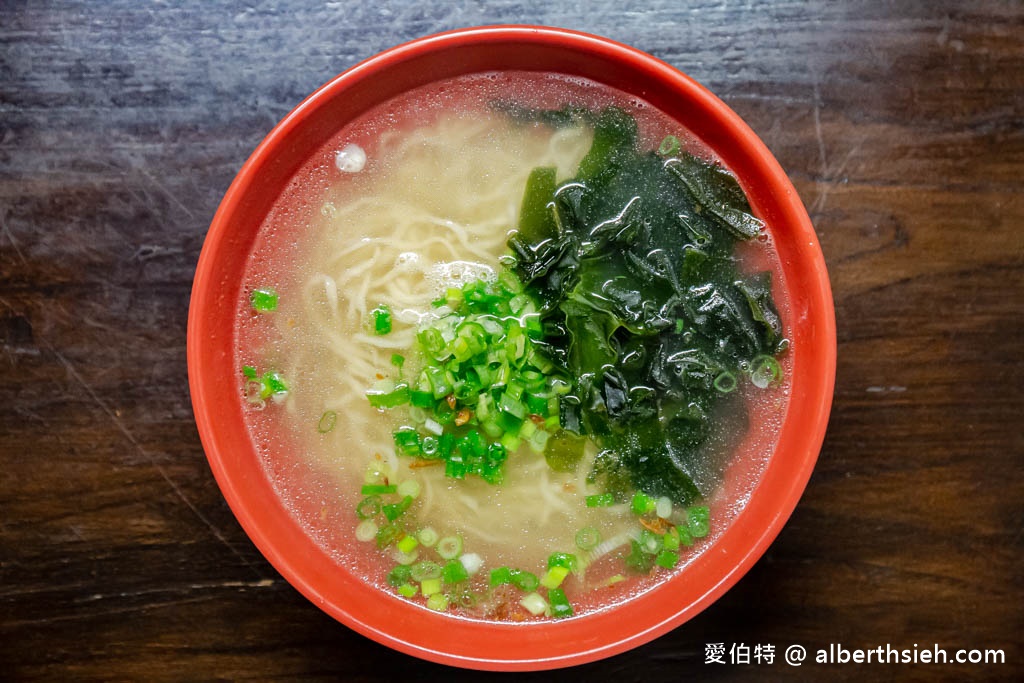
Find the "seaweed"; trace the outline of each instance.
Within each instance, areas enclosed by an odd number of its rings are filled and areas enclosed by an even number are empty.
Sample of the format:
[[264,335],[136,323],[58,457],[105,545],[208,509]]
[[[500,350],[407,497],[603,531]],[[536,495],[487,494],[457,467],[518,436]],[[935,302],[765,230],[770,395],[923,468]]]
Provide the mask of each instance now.
[[563,429],[592,437],[601,449],[589,479],[623,500],[631,487],[687,505],[706,494],[695,482],[703,454],[717,427],[712,417],[729,398],[715,380],[726,373],[739,377],[745,364],[760,354],[774,354],[784,347],[782,322],[772,299],[770,273],[747,275],[739,272],[733,255],[737,242],[758,236],[765,224],[754,215],[736,179],[722,167],[684,152],[669,158],[639,148],[636,120],[626,111],[612,107],[595,112],[569,106],[561,110],[505,109],[516,120],[542,125],[592,125],[594,142],[572,178],[556,184],[553,169],[535,169],[527,184],[519,228],[509,239],[514,271],[541,305],[545,352],[565,366],[574,381],[571,393],[561,399],[560,414]]

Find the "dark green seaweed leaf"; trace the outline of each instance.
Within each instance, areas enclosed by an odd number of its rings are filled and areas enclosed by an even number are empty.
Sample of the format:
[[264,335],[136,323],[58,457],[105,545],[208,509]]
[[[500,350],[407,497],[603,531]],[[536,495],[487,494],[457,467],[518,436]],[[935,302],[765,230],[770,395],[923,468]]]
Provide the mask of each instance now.
[[535,244],[557,237],[557,227],[552,209],[549,207],[556,188],[556,169],[551,167],[534,168],[528,178],[520,212],[518,231],[519,238],[531,244]]
[[666,164],[667,169],[681,180],[701,206],[716,217],[740,239],[749,239],[755,237],[764,227],[764,223],[750,213],[749,204],[736,179],[721,167],[701,160],[690,154],[684,154],[681,158],[669,160]]
[[[715,383],[722,376],[741,376],[740,365],[759,354],[774,354],[780,346],[782,324],[771,297],[770,274],[747,276],[738,271],[732,255],[737,241],[759,234],[764,224],[752,214],[738,182],[722,168],[687,154],[667,159],[638,149],[637,122],[624,110],[609,107],[596,114],[571,108],[548,113],[510,108],[509,114],[519,120],[550,125],[591,125],[595,138],[575,177],[556,186],[553,169],[535,169],[527,185],[519,229],[509,240],[517,274],[541,305],[544,336],[540,346],[574,377],[573,393],[561,399],[560,420],[567,433],[588,435],[602,448],[588,479],[623,501],[636,489],[686,506],[705,494],[707,460],[718,426],[711,416],[731,399]],[[563,463],[561,441],[554,442],[551,459]]]

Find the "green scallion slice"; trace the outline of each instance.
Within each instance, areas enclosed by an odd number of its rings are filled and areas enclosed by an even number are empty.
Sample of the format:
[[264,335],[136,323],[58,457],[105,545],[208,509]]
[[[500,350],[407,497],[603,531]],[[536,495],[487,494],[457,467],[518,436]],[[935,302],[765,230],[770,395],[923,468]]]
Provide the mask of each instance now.
[[323,435],[332,431],[336,425],[337,419],[337,413],[331,409],[323,413],[317,425],[317,431]]
[[575,542],[578,548],[585,551],[591,551],[601,543],[601,536],[598,530],[593,527],[584,527],[577,532],[575,538]]
[[547,563],[549,569],[556,567],[562,567],[570,571],[575,571],[578,566],[578,560],[577,556],[571,553],[559,552],[555,552],[549,556]]
[[408,582],[411,577],[411,567],[404,565],[397,565],[388,573],[387,580],[389,584],[396,587]]
[[782,370],[778,362],[774,357],[767,355],[758,355],[751,361],[749,373],[752,384],[759,389],[763,389],[767,388],[771,385],[780,381],[782,376]]
[[435,592],[428,597],[426,605],[429,609],[437,611],[446,611],[448,607],[449,599],[444,593],[439,592]]
[[391,332],[392,328],[392,319],[390,307],[385,304],[381,304],[370,312],[371,320],[371,327],[375,334],[380,335],[385,335]]
[[687,522],[690,532],[694,538],[701,538],[707,536],[710,530],[709,508],[702,506],[694,506],[687,508]]
[[726,371],[719,374],[715,379],[713,383],[714,388],[721,393],[730,393],[736,389],[737,383],[735,376],[730,372]]
[[541,595],[535,592],[531,592],[523,597],[520,601],[520,604],[535,616],[539,616],[545,613],[548,608],[548,603]]
[[439,540],[436,545],[436,551],[443,559],[450,560],[456,559],[462,552],[463,546],[463,542],[461,536],[447,536]]
[[546,573],[539,579],[539,584],[550,590],[558,588],[571,571],[565,566],[556,566],[548,569]]
[[415,536],[411,535],[406,535],[396,544],[399,551],[405,554],[410,554],[419,546],[419,542]]
[[679,140],[675,135],[668,135],[663,139],[658,148],[658,154],[665,157],[671,157],[677,155],[682,147]]
[[550,610],[552,618],[564,618],[573,616],[574,612],[571,604],[562,589],[555,587],[548,590],[548,599],[550,603]]
[[524,570],[514,569],[510,571],[510,582],[517,587],[525,592],[536,590],[539,585],[539,578],[534,574]]
[[417,532],[417,538],[422,545],[426,547],[434,547],[440,538],[438,534],[432,527],[426,527]]
[[442,577],[443,583],[448,585],[455,584],[468,580],[469,574],[466,569],[460,561],[456,559],[446,563],[442,570]]
[[614,495],[610,493],[605,493],[585,496],[586,507],[609,507],[614,505],[615,503]]
[[278,293],[272,288],[255,288],[250,295],[250,300],[252,308],[258,312],[271,312],[276,310],[278,305]]
[[397,492],[397,486],[392,484],[388,485],[364,484],[361,488],[361,494],[365,496],[377,496],[391,494]]
[[671,569],[675,567],[679,560],[679,556],[677,552],[665,549],[659,552],[655,558],[655,564],[666,569]]
[[379,531],[378,526],[373,519],[365,519],[357,525],[355,533],[357,540],[364,542],[372,541],[376,538]]
[[381,512],[382,502],[379,495],[370,495],[360,501],[356,508],[356,513],[359,519],[363,520],[371,518],[375,516]]
[[440,578],[442,574],[442,568],[438,563],[428,560],[424,560],[411,565],[411,577],[413,580],[421,583],[427,580]]
[[393,521],[406,512],[413,502],[413,498],[410,496],[406,496],[398,503],[383,505],[382,510],[388,521]]

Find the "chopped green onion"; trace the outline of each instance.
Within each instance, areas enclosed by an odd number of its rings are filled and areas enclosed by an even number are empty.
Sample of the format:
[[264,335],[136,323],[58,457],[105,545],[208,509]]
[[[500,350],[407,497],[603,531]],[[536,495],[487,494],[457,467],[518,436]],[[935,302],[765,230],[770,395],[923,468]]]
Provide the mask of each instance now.
[[260,394],[261,398],[265,399],[274,396],[281,396],[287,394],[288,388],[280,374],[274,371],[267,371],[261,379],[263,388]]
[[[397,453],[444,460],[446,477],[461,480],[473,474],[494,485],[502,482],[505,455],[527,444],[535,453],[546,453],[551,434],[559,430],[560,397],[573,390],[564,368],[556,366],[536,342],[545,336],[538,303],[527,293],[511,271],[495,281],[476,280],[447,290],[443,301],[452,311],[438,311],[439,316],[416,334],[418,346],[426,362],[416,377],[403,381],[401,374],[406,359],[395,353],[391,362],[399,368],[398,380],[382,380],[366,393],[372,407],[390,408],[411,403],[410,425],[394,432]],[[384,305],[375,310],[375,323],[390,313]],[[506,452],[494,453],[487,449],[495,442]],[[472,425],[456,439],[453,432],[467,424]]]
[[426,547],[433,547],[438,542],[439,537],[436,531],[430,527],[426,527],[417,532],[417,537],[420,543]]
[[400,369],[403,367],[406,358],[402,355],[396,353],[391,355],[391,363]]
[[415,390],[410,392],[410,401],[413,406],[420,408],[433,408],[435,404],[435,400],[432,393],[428,391],[423,391]]
[[389,307],[385,304],[381,304],[371,311],[372,328],[376,335],[385,335],[391,332],[392,326],[391,312]]
[[446,563],[442,571],[442,579],[445,584],[456,584],[468,580],[469,574],[466,569],[460,561],[456,559]]
[[639,544],[644,552],[654,555],[662,548],[662,541],[660,536],[645,528],[640,532]]
[[661,142],[658,149],[658,154],[662,156],[669,157],[677,155],[681,148],[679,139],[673,135],[668,135]]
[[410,390],[408,385],[404,383],[395,384],[392,382],[383,380],[366,392],[366,396],[371,405],[376,408],[391,408],[409,403],[410,399]]
[[397,587],[397,592],[404,597],[408,598],[412,598],[417,594],[418,590],[417,586],[412,584],[406,583],[401,585]]
[[512,583],[512,571],[508,566],[503,566],[491,570],[489,576],[489,585],[493,587]]
[[389,584],[396,587],[408,582],[411,577],[411,567],[404,565],[398,565],[389,572],[387,579]]
[[436,551],[443,559],[450,560],[457,558],[462,553],[463,543],[461,536],[447,536],[439,540],[436,545]]
[[421,583],[428,580],[440,578],[443,570],[438,563],[428,560],[423,560],[411,566],[411,578],[416,581]]
[[318,433],[325,434],[331,432],[335,427],[337,420],[337,413],[331,409],[323,413],[318,423],[317,427]]
[[250,296],[251,307],[258,312],[271,312],[276,310],[278,305],[278,293],[272,288],[259,288],[252,290]]
[[[359,519],[363,520],[371,518],[375,516],[381,512],[382,501],[379,495],[371,495],[360,501],[356,508],[356,513]],[[364,486],[363,489],[368,488]]]
[[654,511],[656,508],[656,501],[650,497],[638,491],[634,495],[631,502],[631,510],[638,515],[642,515]]
[[525,592],[536,590],[539,585],[539,578],[534,574],[525,570],[513,569],[510,573],[510,582]]
[[730,393],[736,388],[737,384],[735,376],[726,370],[717,376],[713,383],[714,388],[721,393]]
[[256,379],[258,376],[257,370],[252,366],[247,365],[242,367],[242,372],[245,377],[251,379]]
[[573,617],[574,611],[563,590],[556,587],[548,590],[548,599],[550,603],[551,616],[555,618]]
[[378,531],[378,526],[373,519],[365,519],[357,525],[355,533],[357,540],[364,542],[371,541],[377,537]]
[[407,427],[403,427],[392,434],[396,445],[404,454],[411,455],[418,455],[421,451],[421,443],[419,435],[414,428]]
[[395,548],[392,552],[392,558],[398,563],[402,565],[412,565],[418,558],[419,551],[414,549],[411,553],[406,553],[398,549],[396,544]]
[[365,496],[384,495],[395,493],[397,490],[397,485],[387,485],[365,484],[361,487],[361,494]]
[[478,553],[466,553],[461,556],[458,559],[470,576],[477,574],[483,566],[483,559]]
[[422,454],[428,458],[435,456],[438,452],[439,446],[439,442],[437,438],[433,436],[426,436],[422,438],[420,446]]
[[657,499],[655,507],[655,512],[658,517],[662,519],[667,519],[671,516],[672,510],[672,500],[665,496],[662,496]]
[[574,572],[578,566],[578,559],[575,554],[561,552],[557,552],[550,555],[547,562],[548,568],[561,567]]
[[383,505],[382,510],[385,516],[389,521],[393,521],[406,512],[413,502],[413,498],[410,496],[406,496],[398,503]]
[[558,588],[570,572],[569,568],[562,566],[557,566],[549,568],[539,581],[540,585],[550,589]]
[[419,544],[419,542],[415,536],[411,535],[406,535],[397,543],[397,547],[402,553],[411,554],[416,549]]
[[378,548],[383,548],[390,545],[399,539],[403,532],[399,525],[389,524],[379,528],[375,537]]
[[399,496],[406,497],[413,499],[419,496],[421,489],[419,482],[414,479],[410,479],[401,482],[397,487],[396,492]]
[[782,371],[780,365],[774,357],[767,355],[759,355],[752,360],[749,371],[751,382],[756,388],[763,389],[779,381],[782,376]]
[[426,579],[420,582],[421,593],[425,596],[429,596],[439,594],[442,588],[442,583],[439,576]]
[[624,559],[626,566],[633,571],[640,573],[645,573],[649,572],[653,565],[654,555],[646,552],[641,544],[634,540],[630,544],[630,552]]
[[426,605],[429,609],[437,611],[444,611],[448,608],[449,600],[448,598],[444,593],[436,592],[428,597]]
[[679,560],[679,556],[677,552],[670,550],[661,550],[656,556],[655,563],[660,566],[667,569],[671,569],[675,567]]
[[575,538],[575,542],[578,548],[585,551],[592,550],[600,544],[601,540],[601,536],[598,530],[593,527],[584,527],[577,532]]
[[605,493],[585,496],[586,507],[609,507],[614,505],[615,503],[614,495],[610,493]]
[[531,592],[523,597],[520,601],[520,604],[536,617],[544,613],[548,608],[548,603],[541,595],[535,592]]
[[679,549],[681,541],[678,527],[671,527],[662,537],[662,544],[664,549],[667,550],[677,551]]
[[710,529],[709,508],[702,506],[695,506],[687,508],[687,521],[690,532],[694,538],[701,538],[707,536]]

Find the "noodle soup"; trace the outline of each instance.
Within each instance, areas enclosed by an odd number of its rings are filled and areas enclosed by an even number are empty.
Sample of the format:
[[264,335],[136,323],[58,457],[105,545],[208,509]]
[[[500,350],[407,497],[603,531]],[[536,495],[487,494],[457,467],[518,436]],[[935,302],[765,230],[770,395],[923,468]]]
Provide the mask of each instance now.
[[[718,250],[701,214],[717,206],[705,180],[726,183],[700,142],[644,102],[586,81],[542,74],[504,73],[466,77],[412,91],[346,126],[296,175],[261,228],[238,306],[237,358],[241,390],[248,392],[247,423],[268,475],[307,533],[342,565],[385,590],[440,611],[481,619],[516,620],[580,615],[613,604],[686,567],[737,517],[774,445],[789,396],[782,329],[766,278],[719,292],[720,283],[761,272],[781,276],[768,233],[738,211],[716,219],[723,235],[756,226],[727,252]],[[629,261],[630,245],[659,236],[629,196],[617,197],[623,209],[598,216],[583,239],[568,239],[576,253],[531,270],[529,261],[572,232],[564,223],[571,208],[583,206],[588,188],[604,184],[608,197],[623,191],[595,160],[611,134],[635,126],[636,162],[687,199],[668,257]],[[651,469],[649,455],[662,447],[641,443],[650,426],[672,443],[693,445],[662,456],[669,470]],[[732,316],[745,326],[704,352],[707,329]],[[681,284],[683,268],[710,273],[709,284]],[[620,293],[612,284],[649,272],[635,292]],[[527,243],[532,214],[549,233]],[[553,288],[549,277],[562,267],[573,279]],[[530,204],[545,182],[553,193]],[[647,382],[667,367],[673,376]]]

